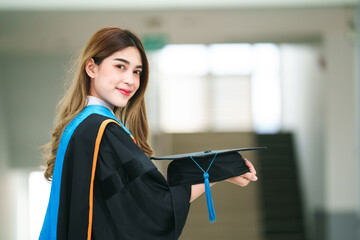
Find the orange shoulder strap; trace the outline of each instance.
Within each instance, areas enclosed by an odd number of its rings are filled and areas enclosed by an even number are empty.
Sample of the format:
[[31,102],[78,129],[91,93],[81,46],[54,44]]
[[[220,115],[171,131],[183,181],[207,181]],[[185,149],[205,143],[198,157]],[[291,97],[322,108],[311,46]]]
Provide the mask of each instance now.
[[96,168],[98,155],[100,145],[103,134],[106,127],[110,122],[115,123],[121,126],[118,122],[112,119],[106,119],[108,120],[104,120],[100,126],[96,139],[94,152],[91,179],[90,187],[89,202],[89,218],[88,231],[87,240],[91,240],[92,229],[93,215],[93,191],[95,175]]

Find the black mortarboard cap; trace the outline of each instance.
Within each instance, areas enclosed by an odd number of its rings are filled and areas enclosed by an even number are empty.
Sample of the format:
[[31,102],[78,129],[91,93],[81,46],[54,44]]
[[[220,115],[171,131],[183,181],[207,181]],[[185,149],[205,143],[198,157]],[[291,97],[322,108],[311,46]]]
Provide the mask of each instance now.
[[168,181],[171,186],[194,184],[205,182],[205,190],[210,223],[216,220],[215,212],[213,206],[210,186],[209,182],[215,182],[224,180],[232,177],[241,175],[249,171],[249,170],[244,161],[242,156],[238,152],[244,151],[261,150],[268,149],[265,147],[252,147],[248,148],[242,148],[219,150],[210,150],[199,152],[187,153],[156,157],[150,157],[154,160],[174,160],[169,164],[167,173],[168,177]]

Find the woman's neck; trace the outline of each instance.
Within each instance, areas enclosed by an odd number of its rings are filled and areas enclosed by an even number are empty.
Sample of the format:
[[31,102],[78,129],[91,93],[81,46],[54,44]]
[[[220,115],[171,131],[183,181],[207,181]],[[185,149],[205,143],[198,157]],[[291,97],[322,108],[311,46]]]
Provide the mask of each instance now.
[[107,108],[111,111],[113,112],[112,108],[104,101],[101,99],[94,96],[92,96],[88,95],[86,99],[86,106],[91,105],[98,105],[103,106]]

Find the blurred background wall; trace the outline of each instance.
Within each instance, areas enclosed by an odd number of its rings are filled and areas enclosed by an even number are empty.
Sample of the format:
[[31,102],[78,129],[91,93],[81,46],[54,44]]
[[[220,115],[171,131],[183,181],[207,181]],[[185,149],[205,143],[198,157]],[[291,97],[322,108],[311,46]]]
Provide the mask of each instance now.
[[[152,73],[147,100],[153,136],[152,142],[158,155],[207,148],[246,146],[261,144],[256,140],[259,135],[290,133],[294,142],[295,170],[298,179],[305,233],[292,238],[285,234],[286,239],[359,239],[359,99],[357,1],[291,1],[286,4],[279,1],[254,2],[221,1],[217,2],[185,1],[178,3],[161,1],[124,3],[120,2],[67,2],[49,3],[2,0],[0,4],[0,225],[0,239],[32,239],[38,228],[32,225],[32,216],[37,215],[41,219],[45,213],[35,209],[30,194],[34,187],[29,185],[32,172],[40,170],[42,162],[39,147],[48,141],[53,124],[54,109],[63,93],[64,80],[75,56],[93,33],[104,26],[117,26],[131,29],[141,37],[147,45]],[[250,44],[269,43],[275,46],[280,67],[275,70],[279,80],[279,91],[272,92],[277,98],[281,110],[279,124],[270,131],[263,130],[256,125],[253,108],[251,121],[245,128],[219,129],[210,124],[188,133],[180,133],[175,130],[165,130],[161,108],[163,99],[160,86],[166,78],[162,74],[159,60],[163,47],[169,44],[199,44],[207,46],[214,44]],[[204,199],[197,200],[193,205],[189,221],[184,231],[183,239],[219,239],[220,233],[228,232],[223,239],[283,239],[279,237],[266,235],[265,221],[260,184],[256,183],[235,193],[233,186],[223,184],[214,188],[219,200],[219,211],[224,213],[224,221],[210,226],[206,221],[206,212],[200,210]],[[251,92],[255,84],[256,74],[248,73],[244,77],[250,81],[249,90],[238,89],[240,95],[248,94],[251,106],[260,99],[260,105],[266,105],[267,97]],[[239,201],[248,208],[229,210],[226,205],[236,206]],[[257,155],[245,155],[255,161],[257,166],[261,160]],[[235,113],[239,103],[226,102]],[[273,66],[272,60],[264,58],[265,65]],[[44,205],[48,204],[46,197],[37,201]],[[186,62],[182,62],[176,68],[187,68]],[[273,139],[261,142],[271,147]],[[236,62],[238,57],[222,61]],[[213,105],[205,103],[206,109],[212,109]],[[216,229],[217,233],[209,231],[205,229]],[[189,144],[189,139],[193,139],[194,145]],[[211,74],[205,74],[205,78],[211,78]],[[272,117],[271,113],[262,117]],[[34,188],[44,188],[37,184]],[[223,138],[217,134],[226,134]],[[215,141],[204,141],[211,138]]]

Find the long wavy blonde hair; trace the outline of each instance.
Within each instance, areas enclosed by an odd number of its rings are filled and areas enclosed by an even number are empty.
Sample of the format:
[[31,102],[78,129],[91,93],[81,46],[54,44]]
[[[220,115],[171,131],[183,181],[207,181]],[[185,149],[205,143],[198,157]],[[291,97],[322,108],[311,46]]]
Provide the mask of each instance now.
[[75,70],[73,80],[70,86],[56,108],[56,117],[55,121],[56,125],[52,133],[52,140],[47,144],[42,147],[46,161],[46,169],[44,174],[45,178],[51,181],[54,169],[56,156],[60,141],[61,136],[66,127],[72,120],[77,115],[85,108],[86,101],[86,97],[90,92],[90,79],[85,70],[85,64],[88,59],[93,58],[96,64],[100,64],[102,60],[116,52],[124,49],[128,47],[136,47],[139,51],[141,56],[143,69],[140,79],[140,86],[135,94],[124,108],[115,108],[114,112],[117,118],[127,126],[133,135],[139,147],[143,150],[146,155],[150,156],[154,153],[148,142],[149,134],[149,129],[144,98],[145,91],[148,83],[149,71],[149,66],[143,45],[138,37],[132,32],[115,27],[107,27],[101,29],[94,34],[84,48],[74,67]]

